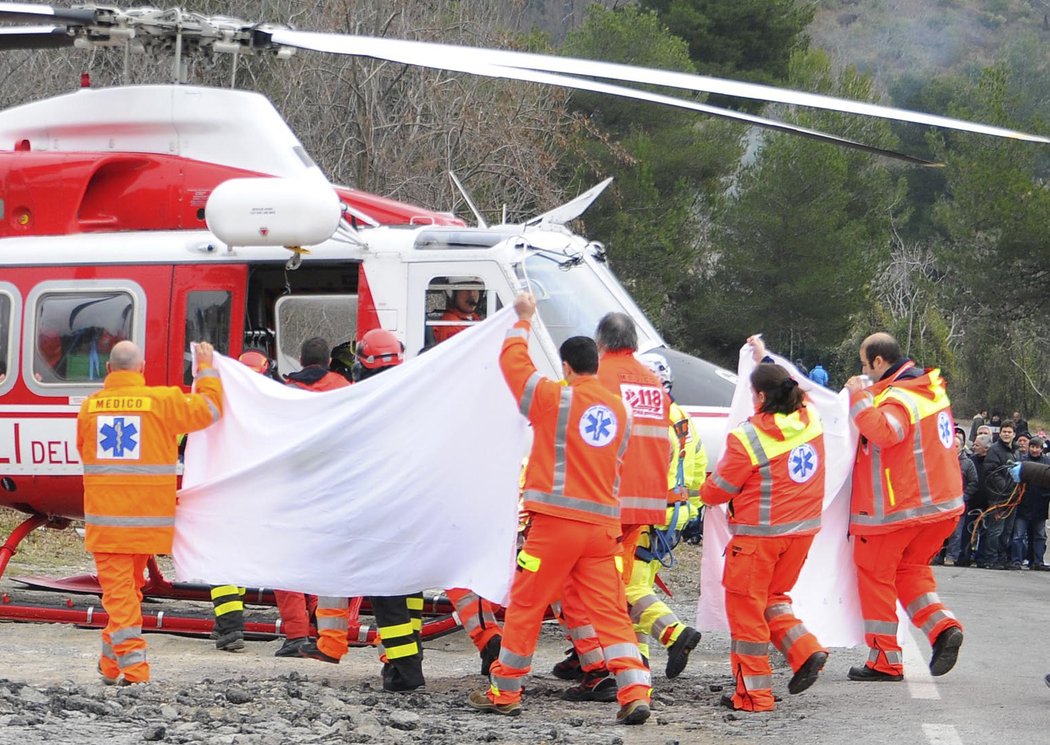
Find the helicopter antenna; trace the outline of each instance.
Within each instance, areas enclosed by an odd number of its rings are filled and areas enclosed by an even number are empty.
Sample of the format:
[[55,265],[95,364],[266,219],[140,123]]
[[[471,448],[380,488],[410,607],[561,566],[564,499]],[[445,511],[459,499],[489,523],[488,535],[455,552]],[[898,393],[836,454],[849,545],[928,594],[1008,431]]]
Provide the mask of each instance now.
[[485,220],[468,193],[454,172],[450,170],[449,173],[450,179],[459,191],[477,220],[478,228],[489,228]]

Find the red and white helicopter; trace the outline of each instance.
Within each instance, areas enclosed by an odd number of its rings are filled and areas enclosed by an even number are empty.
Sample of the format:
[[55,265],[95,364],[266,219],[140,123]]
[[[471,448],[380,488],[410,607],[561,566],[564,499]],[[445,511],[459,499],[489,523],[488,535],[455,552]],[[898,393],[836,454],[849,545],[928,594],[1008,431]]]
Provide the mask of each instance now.
[[[169,10],[50,6],[0,2],[0,21],[34,25],[0,27],[0,49],[127,46],[173,52],[177,84],[83,90],[0,111],[0,503],[29,515],[0,548],[0,575],[23,536],[40,525],[63,526],[83,516],[81,472],[75,449],[75,418],[81,400],[101,385],[106,357],[114,342],[131,338],[146,350],[148,383],[189,386],[189,342],[204,338],[232,357],[251,347],[265,349],[283,374],[295,370],[300,342],[318,334],[337,344],[381,325],[403,338],[410,359],[430,342],[449,293],[459,287],[482,288],[480,315],[492,314],[527,284],[539,297],[542,322],[534,337],[532,355],[547,375],[558,372],[557,347],[566,336],[592,333],[602,314],[617,309],[635,318],[642,350],[659,349],[675,370],[675,396],[695,419],[715,459],[736,376],[705,361],[671,350],[611,272],[602,246],[565,228],[598,197],[608,180],[562,206],[520,224],[500,225],[469,227],[459,218],[330,184],[270,103],[258,93],[184,85],[190,54],[271,54],[285,58],[298,49],[354,55],[475,74],[551,84],[683,107],[924,164],[921,160],[800,127],[623,86],[627,82],[756,98],[1044,142],[1050,139],[959,120],[749,84],[637,67],[514,52],[311,32]],[[0,602],[0,617],[105,624],[104,615],[78,609],[45,611]],[[146,594],[206,598],[204,589],[172,586],[156,572]],[[168,630],[207,632],[211,621],[176,623],[166,620]],[[90,578],[55,584],[70,591],[98,591]],[[444,620],[424,633],[454,629]],[[145,624],[158,628],[166,623],[153,616]]]

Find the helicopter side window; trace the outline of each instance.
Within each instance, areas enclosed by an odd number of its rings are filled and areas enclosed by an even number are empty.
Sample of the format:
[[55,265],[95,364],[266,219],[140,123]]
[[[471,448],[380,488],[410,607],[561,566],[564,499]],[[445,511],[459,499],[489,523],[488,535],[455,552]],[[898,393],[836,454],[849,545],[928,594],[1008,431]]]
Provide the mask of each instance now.
[[433,278],[429,283],[426,292],[426,311],[424,339],[425,349],[446,340],[469,327],[485,319],[489,313],[489,293],[483,281],[477,276],[454,277],[440,277]]
[[0,394],[9,390],[13,383],[13,376],[9,376],[9,371],[14,370],[14,362],[12,358],[12,354],[14,347],[13,335],[15,324],[13,317],[14,302],[10,293],[0,287]]
[[319,295],[290,295],[279,298],[275,304],[277,361],[280,374],[285,375],[300,370],[299,357],[302,344],[306,339],[317,336],[326,340],[331,348],[347,341],[353,342],[356,338],[358,323],[358,296],[354,294]]
[[35,382],[42,384],[98,383],[106,376],[105,364],[112,348],[117,342],[131,338],[135,301],[130,293],[122,291],[102,291],[86,292],[71,291],[42,293],[35,304],[35,345],[32,364],[32,372]]
[[191,342],[206,341],[211,343],[217,352],[228,355],[229,349],[232,303],[232,293],[227,291],[210,290],[189,292],[187,297],[184,345],[184,385],[192,384],[192,361]]

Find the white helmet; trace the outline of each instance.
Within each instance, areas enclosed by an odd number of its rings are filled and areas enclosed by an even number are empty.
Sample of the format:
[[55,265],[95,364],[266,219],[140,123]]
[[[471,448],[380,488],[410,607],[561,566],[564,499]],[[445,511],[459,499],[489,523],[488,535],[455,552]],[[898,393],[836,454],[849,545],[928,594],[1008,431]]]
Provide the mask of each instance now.
[[637,355],[638,360],[647,366],[658,378],[666,391],[670,392],[673,384],[673,373],[666,359],[658,353],[654,352],[648,352]]

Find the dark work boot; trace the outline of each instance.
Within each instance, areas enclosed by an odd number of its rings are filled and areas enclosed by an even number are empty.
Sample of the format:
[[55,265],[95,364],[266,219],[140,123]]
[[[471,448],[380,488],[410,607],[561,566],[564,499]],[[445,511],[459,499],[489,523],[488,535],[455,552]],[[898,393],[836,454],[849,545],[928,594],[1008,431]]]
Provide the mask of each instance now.
[[567,652],[567,657],[552,667],[552,674],[559,679],[573,681],[578,681],[584,679],[584,672],[581,667],[578,656],[574,648],[570,648]]
[[682,631],[677,639],[668,649],[668,658],[665,671],[668,678],[672,679],[678,676],[686,667],[690,653],[697,645],[701,639],[701,633],[692,627],[686,626]]
[[490,639],[480,653],[481,659],[481,675],[489,677],[491,664],[498,659],[501,647],[501,636],[497,635]]
[[903,674],[891,674],[878,671],[873,668],[864,665],[851,667],[848,673],[848,679],[853,681],[870,682],[897,682],[903,680]]
[[827,653],[822,651],[818,651],[811,654],[790,680],[788,686],[789,693],[796,694],[800,693],[811,687],[818,677],[825,664],[828,657]]
[[395,661],[384,663],[381,674],[383,689],[389,692],[403,692],[412,691],[426,685],[422,670],[422,659],[417,654],[413,656],[399,659]]
[[616,701],[617,695],[617,685],[615,679],[604,669],[587,672],[580,684],[564,690],[561,695],[561,700],[572,701],[585,701],[608,702]]
[[941,632],[934,642],[929,668],[932,676],[942,676],[951,670],[956,663],[959,651],[963,641],[963,633],[960,628],[952,626]]
[[243,650],[245,646],[243,638],[243,632],[239,630],[235,630],[221,635],[216,638],[215,644],[217,649],[229,652],[237,652]]

